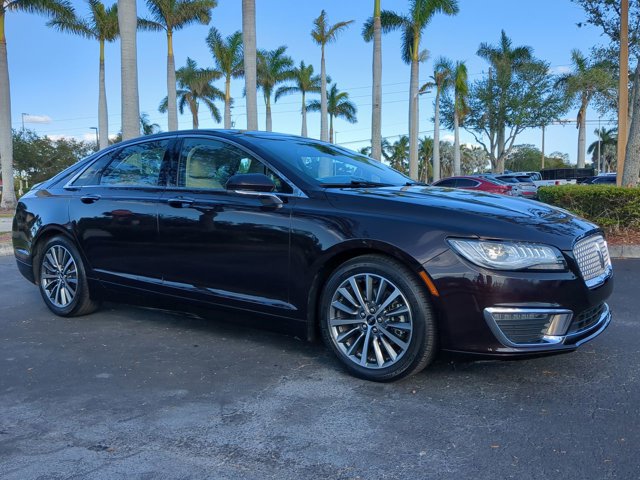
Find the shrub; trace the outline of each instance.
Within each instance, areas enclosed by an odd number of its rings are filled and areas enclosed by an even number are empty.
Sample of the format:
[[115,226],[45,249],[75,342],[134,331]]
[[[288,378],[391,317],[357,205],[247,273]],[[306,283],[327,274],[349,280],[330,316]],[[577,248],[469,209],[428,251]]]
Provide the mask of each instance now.
[[632,232],[640,232],[640,188],[623,188],[615,186],[583,185],[562,185],[564,186],[541,187],[538,192],[539,200],[566,209],[602,227],[607,233],[622,234]]

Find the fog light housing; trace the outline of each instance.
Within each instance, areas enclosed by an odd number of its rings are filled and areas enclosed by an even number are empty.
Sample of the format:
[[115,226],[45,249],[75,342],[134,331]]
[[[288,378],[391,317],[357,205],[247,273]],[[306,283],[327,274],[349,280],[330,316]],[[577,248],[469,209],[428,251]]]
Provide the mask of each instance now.
[[517,347],[561,343],[569,328],[573,315],[572,310],[556,309],[528,308],[513,308],[491,307],[484,310],[485,319],[495,336],[506,346]]

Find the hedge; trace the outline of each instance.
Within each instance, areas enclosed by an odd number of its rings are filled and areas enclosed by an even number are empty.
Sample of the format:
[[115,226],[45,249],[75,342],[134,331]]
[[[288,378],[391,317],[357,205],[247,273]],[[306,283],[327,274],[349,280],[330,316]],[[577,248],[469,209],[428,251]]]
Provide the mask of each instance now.
[[600,226],[608,233],[617,233],[640,232],[640,188],[623,188],[615,186],[587,185],[562,185],[564,186],[539,187],[538,194],[540,201],[566,209]]

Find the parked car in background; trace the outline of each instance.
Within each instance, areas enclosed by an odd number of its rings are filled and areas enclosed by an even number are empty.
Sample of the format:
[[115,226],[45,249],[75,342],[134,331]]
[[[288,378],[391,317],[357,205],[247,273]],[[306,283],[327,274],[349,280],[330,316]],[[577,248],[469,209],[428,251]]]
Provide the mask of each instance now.
[[505,182],[512,184],[517,195],[525,198],[536,199],[538,192],[538,188],[528,175],[510,174],[508,175],[497,175],[496,178]]
[[44,303],[54,314],[65,317],[87,315],[99,307],[99,301],[129,299],[176,309],[221,308],[229,321],[248,315],[268,326],[277,325],[311,340],[320,334],[328,347],[351,373],[368,380],[391,381],[424,369],[439,349],[501,359],[573,351],[605,330],[611,317],[606,301],[613,289],[612,266],[601,228],[568,212],[545,204],[480,192],[480,186],[505,193],[511,189],[485,179],[464,177],[443,180],[467,190],[425,186],[374,160],[338,146],[308,138],[273,133],[224,130],[195,130],[156,134],[117,144],[95,153],[20,197],[13,222],[13,247],[19,271],[38,288]]
[[593,179],[590,183],[592,185],[616,185],[617,180],[617,176],[614,172],[613,174],[607,174],[599,175]]
[[433,183],[432,186],[455,188],[479,191],[513,196],[514,195],[512,186],[506,184],[506,183],[483,177],[465,176],[456,176],[442,179]]

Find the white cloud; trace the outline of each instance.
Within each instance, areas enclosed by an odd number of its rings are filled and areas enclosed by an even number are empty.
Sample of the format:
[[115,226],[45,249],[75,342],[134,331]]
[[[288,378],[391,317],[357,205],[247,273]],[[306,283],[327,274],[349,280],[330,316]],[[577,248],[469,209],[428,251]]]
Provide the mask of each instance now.
[[441,137],[441,141],[444,141],[453,143],[455,139],[454,135],[452,134],[446,134]]
[[559,66],[551,67],[548,71],[552,74],[556,74],[560,75],[570,73],[572,68],[566,65],[561,65]]
[[24,123],[25,123],[48,124],[52,122],[52,120],[49,116],[45,115],[32,115],[26,114],[28,115],[23,115],[23,119]]

